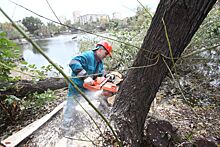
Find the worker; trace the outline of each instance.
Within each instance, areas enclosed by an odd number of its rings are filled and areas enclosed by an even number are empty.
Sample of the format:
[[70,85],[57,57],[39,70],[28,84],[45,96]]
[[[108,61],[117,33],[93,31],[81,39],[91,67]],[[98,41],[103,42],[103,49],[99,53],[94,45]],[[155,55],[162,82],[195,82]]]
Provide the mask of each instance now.
[[[98,43],[97,42],[95,49],[88,51],[86,51],[77,56],[72,59],[69,65],[72,71],[71,78],[75,85],[77,85],[79,89],[83,92],[84,92],[88,91],[82,86],[84,82],[93,84],[92,83],[96,76],[93,75],[95,75],[104,76],[105,72],[103,62],[102,60],[108,56],[112,57],[111,56],[112,51],[112,47],[110,43],[106,41],[102,41]],[[64,108],[63,123],[64,135],[68,136],[72,136],[71,132],[70,127],[73,124],[74,118],[77,115],[75,110],[74,109],[77,103],[74,99],[75,99],[79,100],[81,96],[77,90],[69,83],[68,92],[67,103],[65,107]]]

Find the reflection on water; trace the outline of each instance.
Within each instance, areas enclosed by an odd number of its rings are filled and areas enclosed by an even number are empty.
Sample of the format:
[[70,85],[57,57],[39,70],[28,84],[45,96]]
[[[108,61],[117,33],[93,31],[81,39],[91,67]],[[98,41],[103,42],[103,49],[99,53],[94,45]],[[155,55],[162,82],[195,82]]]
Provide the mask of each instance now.
[[[48,52],[49,48],[48,49],[49,41],[47,40],[37,40],[36,42],[41,48],[44,52]],[[32,48],[33,53],[36,54],[41,54],[34,48]]]
[[[64,72],[69,75],[70,73],[70,69],[68,65],[73,56],[78,53],[79,49],[78,44],[76,40],[72,40],[72,36],[74,35],[61,35],[54,37],[36,41],[37,43],[51,60],[57,64],[63,67]],[[23,56],[25,60],[26,61],[30,64],[35,64],[39,69],[41,66],[45,66],[49,65],[48,61],[34,48],[29,44],[27,44],[23,46]]]

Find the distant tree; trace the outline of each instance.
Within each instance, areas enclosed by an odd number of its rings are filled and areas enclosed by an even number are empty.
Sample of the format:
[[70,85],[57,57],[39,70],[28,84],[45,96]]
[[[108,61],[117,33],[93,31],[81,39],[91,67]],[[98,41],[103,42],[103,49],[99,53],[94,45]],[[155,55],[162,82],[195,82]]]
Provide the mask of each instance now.
[[55,34],[59,33],[59,27],[54,24],[55,23],[48,22],[47,25],[48,29],[50,33],[51,34]]
[[[59,21],[65,25],[61,25],[59,30],[60,32],[65,32],[65,31],[68,31],[70,29],[67,27],[66,26],[71,26],[71,20],[69,20],[65,17],[64,16],[59,17]],[[63,26],[66,25],[66,26]]]
[[[7,37],[10,39],[15,39],[22,38],[21,34],[13,27],[11,23],[5,22],[7,23],[1,23],[0,26],[0,30],[4,32],[6,32]],[[22,27],[21,25],[20,27]]]
[[47,37],[45,36],[50,36],[50,32],[47,26],[43,24],[40,28],[36,30],[34,34],[38,35],[36,36],[42,36],[40,37],[44,36]]
[[34,34],[36,30],[40,29],[43,24],[39,18],[35,18],[31,16],[32,17],[25,17],[22,21],[22,23],[27,29],[31,34]]
[[[151,19],[152,19],[150,15],[149,16],[150,10],[147,6],[146,8],[138,7],[137,10],[136,15],[130,18],[131,19],[132,19],[134,20],[129,23],[129,19],[128,22],[128,26],[133,26],[129,28],[131,29],[129,30],[133,30],[140,31],[144,29],[148,29],[146,28],[150,26]],[[149,13],[146,12],[148,11]]]

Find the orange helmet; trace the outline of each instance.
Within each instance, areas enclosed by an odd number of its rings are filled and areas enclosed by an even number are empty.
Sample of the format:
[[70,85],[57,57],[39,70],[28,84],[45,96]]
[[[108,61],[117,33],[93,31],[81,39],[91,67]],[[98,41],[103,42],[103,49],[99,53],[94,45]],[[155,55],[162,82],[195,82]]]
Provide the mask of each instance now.
[[112,56],[111,51],[112,53],[112,47],[110,43],[106,41],[100,41],[100,42],[96,44],[96,47],[100,45],[104,47],[110,56]]

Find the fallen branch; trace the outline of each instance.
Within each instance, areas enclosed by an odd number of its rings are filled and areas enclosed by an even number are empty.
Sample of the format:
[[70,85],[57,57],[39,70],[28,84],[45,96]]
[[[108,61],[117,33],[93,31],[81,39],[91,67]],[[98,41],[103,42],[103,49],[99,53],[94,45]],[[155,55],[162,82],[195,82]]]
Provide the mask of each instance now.
[[33,93],[37,92],[38,93],[42,93],[47,90],[49,89],[52,90],[60,89],[66,87],[67,87],[67,85],[66,81],[62,78],[47,78],[47,79],[36,82],[26,80],[22,80],[16,83],[10,88],[4,91],[0,91],[0,99],[7,97],[7,95],[13,95],[19,98],[21,98]]

